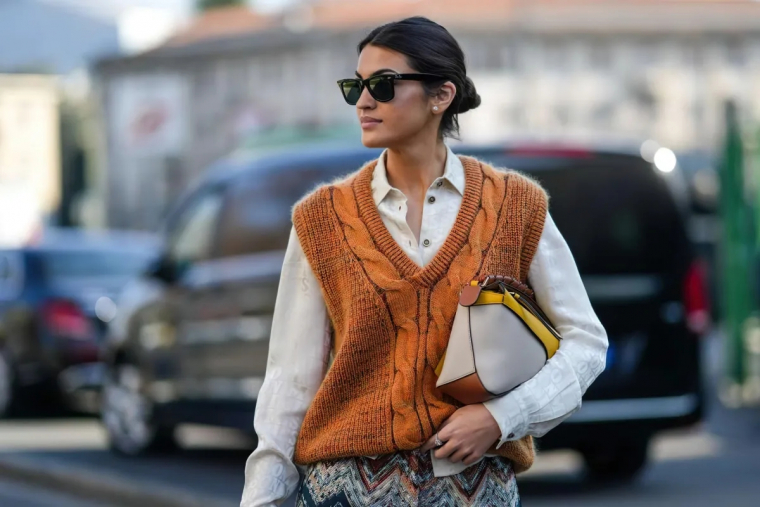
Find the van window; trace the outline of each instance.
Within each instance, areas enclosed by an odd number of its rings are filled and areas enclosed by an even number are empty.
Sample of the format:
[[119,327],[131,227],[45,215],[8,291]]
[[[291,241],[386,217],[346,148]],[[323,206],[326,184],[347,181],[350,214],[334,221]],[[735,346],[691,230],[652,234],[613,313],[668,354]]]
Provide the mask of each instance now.
[[244,255],[266,251],[281,250],[286,248],[291,226],[291,214],[293,205],[301,198],[320,183],[331,179],[331,171],[318,167],[309,168],[286,168],[280,171],[273,171],[262,174],[258,179],[254,174],[240,184],[232,185],[220,224],[219,247],[219,257],[225,257]]
[[11,299],[17,297],[18,293],[21,289],[22,279],[22,261],[20,256],[15,253],[6,252],[0,254],[0,299]]
[[149,261],[149,254],[141,252],[117,251],[104,250],[100,251],[53,250],[45,252],[42,257],[44,265],[45,273],[50,279],[59,280],[83,278],[114,277],[128,279],[144,271]]
[[11,279],[12,273],[9,258],[4,254],[0,254],[0,284],[5,284]]
[[222,190],[217,188],[205,192],[194,197],[192,201],[187,205],[178,217],[173,230],[169,232],[168,249],[169,256],[174,262],[185,263],[191,263],[210,259],[213,254],[214,241],[222,203]]
[[551,215],[571,249],[581,273],[595,275],[637,273],[663,273],[679,268],[688,245],[683,218],[666,183],[646,161],[634,156],[591,153],[587,156],[531,156],[492,152],[474,155],[499,167],[511,168],[533,176],[542,184],[549,194]]

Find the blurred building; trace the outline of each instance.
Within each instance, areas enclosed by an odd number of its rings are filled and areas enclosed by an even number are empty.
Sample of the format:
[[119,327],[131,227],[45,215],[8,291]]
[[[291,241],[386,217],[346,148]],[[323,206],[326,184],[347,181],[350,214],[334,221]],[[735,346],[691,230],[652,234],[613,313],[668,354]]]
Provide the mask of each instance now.
[[723,101],[733,98],[755,117],[760,111],[760,15],[760,4],[752,1],[552,0],[311,0],[276,14],[262,15],[241,7],[208,12],[159,48],[137,56],[105,60],[97,66],[108,151],[108,221],[112,226],[154,228],[169,204],[213,161],[272,127],[327,129],[352,124],[356,111],[345,105],[335,85],[336,79],[354,75],[357,43],[368,29],[382,23],[418,14],[426,15],[448,27],[461,43],[468,58],[468,68],[484,100],[480,109],[461,117],[463,140],[486,141],[512,136],[532,136],[555,133],[577,137],[598,137],[601,133],[653,139],[678,150],[715,145],[721,130]]
[[113,21],[105,17],[89,13],[65,3],[54,3],[48,0],[0,0],[0,45],[3,49],[0,53],[0,71],[33,71],[57,74],[66,74],[80,68],[86,68],[92,59],[119,53],[119,37],[117,27]]
[[57,211],[60,201],[60,168],[59,99],[56,79],[47,76],[31,75],[0,75],[0,247],[23,244],[31,239],[48,217]]
[[75,2],[63,0],[0,0],[0,72],[14,73],[0,76],[0,230],[0,243],[17,243],[26,239],[32,229],[37,229],[40,221],[70,225],[75,221],[75,201],[83,192],[87,182],[84,174],[85,156],[82,147],[88,142],[81,134],[82,105],[87,105],[88,86],[86,70],[94,59],[120,54],[119,32],[115,20],[100,11],[88,10]]
[[64,226],[79,225],[98,227],[105,224],[102,182],[105,164],[101,158],[102,135],[97,130],[97,110],[92,102],[88,70],[97,59],[147,50],[158,45],[182,24],[184,13],[160,8],[164,3],[147,0],[0,0],[0,73],[40,73],[57,76],[60,115],[59,167],[54,179],[59,185],[59,209],[53,210],[51,222]]

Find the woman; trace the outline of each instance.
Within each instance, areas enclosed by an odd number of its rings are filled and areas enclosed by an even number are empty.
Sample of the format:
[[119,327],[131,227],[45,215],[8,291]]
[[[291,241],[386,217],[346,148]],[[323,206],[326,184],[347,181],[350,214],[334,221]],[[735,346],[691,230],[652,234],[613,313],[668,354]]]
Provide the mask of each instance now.
[[[292,233],[286,254],[274,316],[266,377],[260,393],[253,423],[260,442],[246,464],[242,507],[273,505],[288,497],[299,485],[298,464],[305,468],[296,504],[312,506],[384,505],[443,505],[520,506],[515,474],[530,467],[534,457],[532,437],[545,434],[580,407],[582,394],[605,366],[607,336],[591,307],[569,249],[547,211],[547,195],[537,183],[514,171],[500,172],[472,158],[455,156],[444,143],[444,137],[457,133],[457,115],[479,106],[481,100],[465,70],[464,56],[456,40],[441,26],[424,18],[416,17],[378,27],[361,42],[356,77],[338,82],[345,99],[357,108],[364,146],[387,148],[379,158],[345,179],[317,189],[294,207]],[[499,399],[463,407],[436,389],[434,369],[445,350],[461,287],[480,274],[503,274],[529,282],[538,301],[564,338],[558,352],[533,379]]]

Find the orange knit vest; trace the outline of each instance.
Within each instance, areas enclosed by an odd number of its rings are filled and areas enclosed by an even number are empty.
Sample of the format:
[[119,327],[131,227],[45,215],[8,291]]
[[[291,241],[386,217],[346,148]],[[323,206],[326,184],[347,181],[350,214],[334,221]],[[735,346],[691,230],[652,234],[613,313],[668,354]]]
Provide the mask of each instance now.
[[[317,189],[294,206],[293,221],[301,246],[320,285],[333,327],[335,357],[304,419],[295,446],[294,461],[302,465],[328,459],[383,454],[419,448],[461,404],[437,390],[434,369],[444,353],[456,311],[461,287],[482,273],[509,275],[525,281],[543,229],[548,203],[547,194],[536,182],[514,171],[498,171],[472,158],[461,157],[465,171],[465,194],[454,225],[439,253],[424,267],[418,266],[404,253],[385,227],[372,197],[371,184],[375,161],[343,180]],[[528,436],[520,440],[508,442],[494,452],[511,460],[516,473],[529,469],[534,460],[533,438]]]

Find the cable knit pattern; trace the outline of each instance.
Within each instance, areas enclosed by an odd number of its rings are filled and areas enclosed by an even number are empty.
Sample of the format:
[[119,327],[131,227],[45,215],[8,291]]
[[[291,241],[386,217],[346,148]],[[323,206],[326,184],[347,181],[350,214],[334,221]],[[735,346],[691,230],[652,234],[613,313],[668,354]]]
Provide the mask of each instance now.
[[[460,157],[465,169],[465,191],[457,219],[443,246],[429,264],[421,268],[404,253],[385,227],[372,197],[371,182],[375,161],[343,180],[317,189],[294,207],[293,223],[300,242],[320,286],[334,329],[334,360],[306,414],[296,442],[294,461],[303,465],[328,459],[383,454],[419,448],[461,404],[437,390],[434,369],[445,351],[462,286],[482,273],[506,274],[525,281],[540,238],[547,211],[547,194],[536,182],[515,171],[498,171],[470,157]],[[534,458],[533,440],[529,436],[489,451],[511,459],[516,473],[530,468]]]

